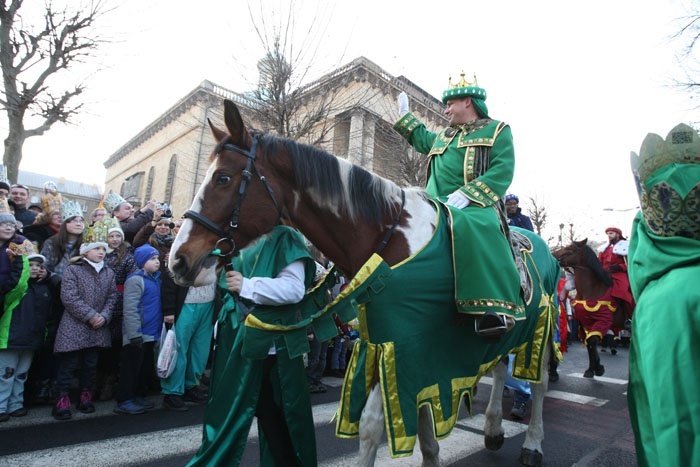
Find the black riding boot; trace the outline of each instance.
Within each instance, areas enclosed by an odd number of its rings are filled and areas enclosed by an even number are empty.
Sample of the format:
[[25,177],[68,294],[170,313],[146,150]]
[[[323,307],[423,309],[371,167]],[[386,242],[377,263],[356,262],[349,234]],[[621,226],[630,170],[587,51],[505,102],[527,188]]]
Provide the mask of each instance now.
[[604,366],[600,364],[600,360],[597,347],[601,340],[599,336],[592,336],[587,339],[587,347],[589,358],[589,368],[585,371],[583,376],[587,378],[593,378],[593,376],[602,376],[605,371]]

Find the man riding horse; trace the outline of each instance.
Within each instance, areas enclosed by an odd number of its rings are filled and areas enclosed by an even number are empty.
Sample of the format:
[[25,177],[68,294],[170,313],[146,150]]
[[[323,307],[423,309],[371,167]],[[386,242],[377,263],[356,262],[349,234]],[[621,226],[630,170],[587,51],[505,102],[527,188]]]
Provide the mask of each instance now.
[[474,316],[477,333],[495,341],[512,326],[515,320],[525,319],[523,300],[519,292],[521,283],[527,283],[522,267],[516,268],[514,260],[522,263],[519,254],[512,253],[509,230],[504,212],[503,198],[512,181],[514,170],[514,150],[511,131],[507,124],[490,118],[485,102],[486,91],[475,83],[467,83],[462,72],[462,79],[454,86],[450,83],[442,98],[450,126],[437,133],[431,132],[409,111],[407,95],[402,92],[399,97],[399,112],[401,116],[394,127],[416,150],[431,157],[425,192],[448,206],[454,233],[452,241],[455,269],[455,289],[457,308],[460,313],[457,322],[465,322],[464,316]]

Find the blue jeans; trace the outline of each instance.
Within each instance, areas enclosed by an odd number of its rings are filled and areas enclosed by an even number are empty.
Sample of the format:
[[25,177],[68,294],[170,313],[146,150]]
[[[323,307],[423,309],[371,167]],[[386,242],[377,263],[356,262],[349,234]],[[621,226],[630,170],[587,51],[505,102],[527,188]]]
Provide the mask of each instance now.
[[34,351],[30,349],[4,349],[0,351],[0,413],[9,413],[21,408],[24,406],[24,387],[32,360]]
[[514,402],[526,402],[530,399],[531,395],[530,385],[529,382],[517,380],[512,377],[512,372],[513,358],[515,358],[511,355],[509,356],[508,371],[508,375],[505,384],[505,386],[514,391]]
[[346,366],[346,361],[347,347],[344,340],[341,336],[337,336],[333,338],[333,349],[331,357],[331,362],[330,366],[331,370],[345,370]]

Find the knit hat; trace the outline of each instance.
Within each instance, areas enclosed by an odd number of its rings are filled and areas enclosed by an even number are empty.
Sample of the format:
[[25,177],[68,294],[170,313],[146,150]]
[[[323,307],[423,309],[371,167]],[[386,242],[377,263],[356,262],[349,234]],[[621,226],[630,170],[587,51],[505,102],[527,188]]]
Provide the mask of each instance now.
[[0,223],[10,222],[12,223],[16,223],[16,220],[14,216],[10,211],[8,201],[5,199],[0,199]]
[[507,202],[511,200],[515,200],[517,204],[518,202],[519,204],[519,199],[517,195],[513,194],[507,194],[505,197],[505,202]]
[[116,193],[109,193],[104,199],[103,203],[104,207],[111,216],[113,213],[121,204],[127,202],[123,197]]
[[27,256],[28,261],[37,261],[42,263],[43,265],[46,261],[46,257],[40,254],[36,253],[35,254],[31,254]]
[[472,97],[472,102],[479,117],[484,118],[488,117],[488,109],[485,103],[487,95],[485,89],[478,86],[478,85],[475,73],[473,83],[468,82],[465,78],[465,73],[462,71],[460,81],[453,85],[450,77],[448,81],[448,88],[444,92],[443,90],[442,101],[445,105],[450,99],[459,99],[468,97]]
[[616,232],[621,238],[622,236],[622,230],[616,227],[609,227],[605,229],[605,233],[612,232]]
[[149,244],[145,244],[135,249],[134,253],[134,257],[137,266],[140,270],[145,264],[145,263],[155,256],[159,256],[159,251]]
[[120,223],[118,219],[110,217],[104,217],[102,221],[96,222],[95,225],[99,224],[104,226],[105,234],[105,242],[111,232],[119,232],[124,240],[125,236]]
[[3,181],[0,181],[0,189],[4,189],[8,191],[9,193],[10,189],[10,185],[7,182]]

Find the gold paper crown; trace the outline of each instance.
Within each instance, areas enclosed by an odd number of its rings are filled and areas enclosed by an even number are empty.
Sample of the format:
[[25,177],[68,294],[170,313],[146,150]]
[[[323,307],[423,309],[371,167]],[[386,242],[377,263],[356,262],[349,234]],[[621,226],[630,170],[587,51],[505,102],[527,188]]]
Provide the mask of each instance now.
[[107,222],[98,221],[91,226],[85,228],[82,236],[83,244],[95,243],[98,242],[107,243],[109,229],[113,227],[111,220]]
[[666,140],[655,134],[648,134],[642,144],[639,155],[631,152],[631,165],[645,222],[651,232],[660,236],[681,236],[700,240],[700,172],[696,171],[682,170],[686,165],[700,165],[700,138],[694,129],[684,124],[679,124],[669,132]]
[[38,253],[35,245],[29,240],[25,239],[23,243],[19,244],[12,242],[8,245],[8,249],[12,251],[14,254],[27,256]]
[[61,210],[60,208],[61,214],[62,222],[66,222],[70,218],[79,216],[83,218],[83,213],[82,208],[80,204],[73,201],[66,201],[61,204]]
[[452,84],[452,76],[450,75],[448,79],[448,89],[467,87],[471,86],[478,87],[477,78],[475,72],[473,75],[474,81],[471,83],[466,80],[464,70],[460,75],[461,78],[459,82]]
[[48,193],[43,197],[41,198],[41,202],[44,213],[50,213],[61,210],[61,206],[63,202],[61,193]]

